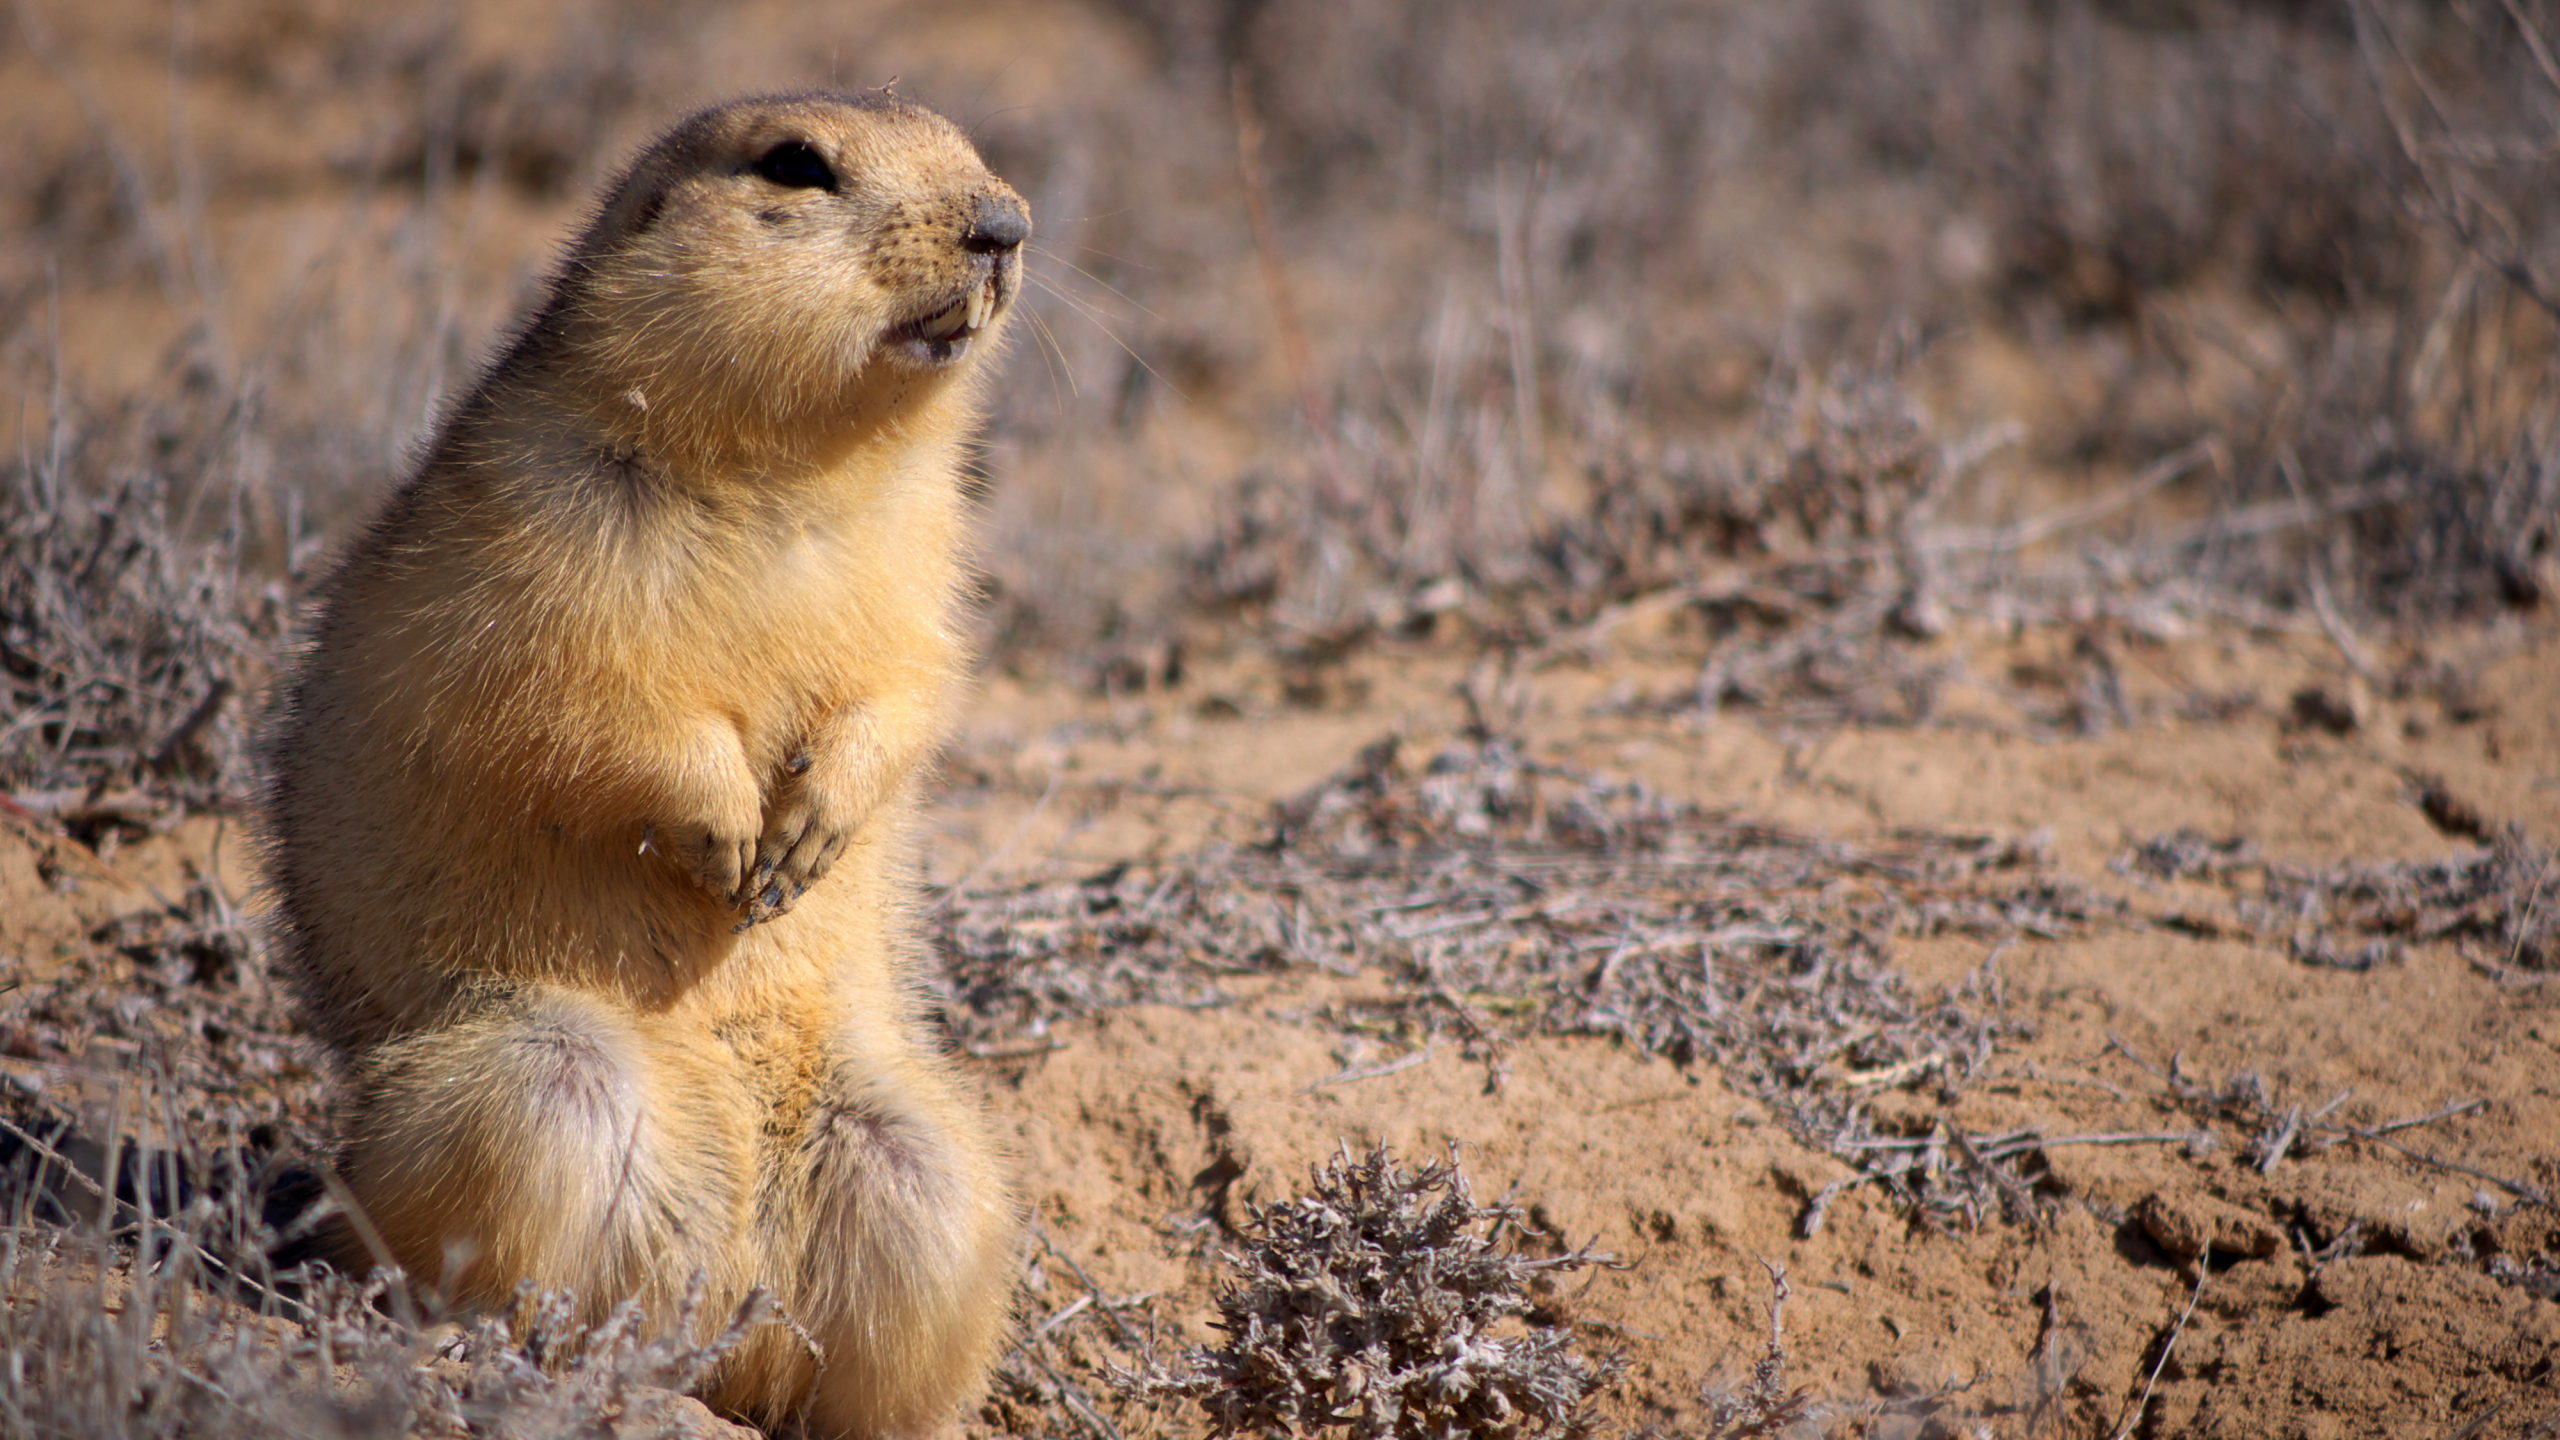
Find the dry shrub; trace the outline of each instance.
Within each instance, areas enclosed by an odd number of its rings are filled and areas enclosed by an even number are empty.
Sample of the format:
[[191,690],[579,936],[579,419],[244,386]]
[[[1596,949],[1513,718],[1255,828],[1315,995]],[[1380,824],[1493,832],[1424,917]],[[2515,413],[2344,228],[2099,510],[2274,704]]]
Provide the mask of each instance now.
[[1584,1355],[1570,1331],[1534,1294],[1547,1289],[1547,1277],[1614,1262],[1587,1248],[1536,1258],[1521,1251],[1536,1234],[1511,1204],[1477,1205],[1455,1157],[1405,1171],[1382,1145],[1358,1160],[1347,1149],[1316,1171],[1305,1195],[1253,1207],[1218,1293],[1220,1344],[1190,1352],[1190,1374],[1153,1374],[1140,1382],[1147,1391],[1195,1398],[1209,1417],[1211,1434],[1347,1435],[1353,1440],[1500,1440],[1581,1431],[1581,1409],[1615,1376],[1617,1361]]
[[[152,812],[100,803],[113,793],[140,792],[202,808],[223,807],[246,788],[250,712],[279,628],[280,606],[241,572],[238,515],[201,515],[202,478],[187,482],[159,468],[102,473],[81,463],[89,437],[81,435],[38,462],[0,467],[0,703],[0,792],[18,792],[19,804],[67,822],[87,839],[116,818]],[[189,542],[190,518],[215,522],[210,540]]]
[[2545,972],[2560,965],[2560,904],[2547,901],[2555,854],[2530,843],[2521,831],[2510,827],[2479,851],[2443,860],[2317,870],[2272,865],[2267,872],[2263,927],[2289,931],[2291,953],[2307,963],[2360,970],[2397,958],[2402,943],[2454,942],[2495,965]]
[[[1027,1229],[1034,1251],[1023,1271],[1017,1297],[1018,1324],[1014,1346],[995,1366],[980,1417],[997,1434],[1027,1436],[1082,1432],[1090,1440],[1121,1440],[1126,1431],[1105,1412],[1121,1411],[1123,1425],[1134,1421],[1127,1412],[1155,1404],[1132,1379],[1156,1365],[1160,1334],[1153,1306],[1156,1295],[1110,1295],[1036,1220]],[[1058,1291],[1073,1292],[1061,1304]]]
[[1773,1288],[1769,1305],[1769,1334],[1747,1377],[1737,1383],[1709,1384],[1702,1395],[1706,1412],[1703,1440],[1759,1440],[1810,1429],[1820,1410],[1809,1387],[1789,1387],[1785,1377],[1788,1358],[1785,1342],[1784,1308],[1791,1291],[1784,1268],[1763,1258]]

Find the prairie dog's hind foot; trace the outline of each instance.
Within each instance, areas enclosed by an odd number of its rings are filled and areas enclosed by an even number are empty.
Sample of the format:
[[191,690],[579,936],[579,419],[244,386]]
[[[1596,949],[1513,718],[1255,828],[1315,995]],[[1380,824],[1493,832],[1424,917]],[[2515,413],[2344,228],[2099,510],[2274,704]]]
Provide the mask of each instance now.
[[501,1304],[519,1279],[576,1292],[582,1301],[666,1289],[668,1280],[712,1262],[727,1223],[715,1187],[676,1172],[676,1158],[696,1142],[672,1143],[667,1109],[652,1091],[650,1058],[628,1025],[588,996],[531,987],[460,1025],[422,1033],[369,1056],[349,1140],[347,1180],[371,1227],[407,1273],[456,1303]]
[[825,1356],[823,1369],[806,1376],[806,1350],[795,1337],[753,1343],[714,1400],[748,1414],[767,1410],[766,1394],[806,1393],[810,1434],[856,1436],[921,1436],[934,1428],[976,1386],[1010,1317],[1016,1218],[994,1144],[974,1109],[935,1075],[891,1073],[861,1081],[839,1078],[811,1108],[778,1191],[789,1199],[758,1219],[758,1241],[767,1274],[778,1277],[782,1304]]

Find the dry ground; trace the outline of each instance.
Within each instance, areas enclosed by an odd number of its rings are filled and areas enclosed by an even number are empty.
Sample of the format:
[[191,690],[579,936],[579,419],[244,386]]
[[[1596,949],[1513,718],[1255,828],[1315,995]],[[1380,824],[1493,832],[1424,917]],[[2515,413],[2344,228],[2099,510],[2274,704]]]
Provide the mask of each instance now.
[[[1897,945],[1892,961],[1924,993],[1995,977],[2021,1032],[2004,1035],[1957,1096],[1876,1085],[1868,1103],[1879,1130],[1908,1135],[2041,1136],[2034,1218],[1936,1229],[1870,1185],[1847,1189],[1806,1239],[1808,1201],[1855,1172],[1704,1065],[1679,1066],[1609,1041],[1539,1036],[1506,1047],[1497,1066],[1409,1034],[1347,1032],[1336,1018],[1396,994],[1381,978],[1292,969],[1208,1010],[1139,1007],[1054,1031],[1061,1049],[1004,1066],[995,1094],[1017,1125],[1042,1231],[1114,1294],[1163,1291],[1198,1336],[1201,1274],[1191,1250],[1204,1208],[1289,1194],[1343,1140],[1428,1156],[1455,1139],[1483,1190],[1504,1189],[1572,1243],[1592,1240],[1633,1263],[1576,1291],[1570,1314],[1635,1361],[1612,1418],[1692,1430],[1701,1384],[1738,1381],[1761,1340],[1767,1259],[1788,1267],[1792,1373],[1880,1435],[1921,1433],[1919,1416],[1984,1416],[1991,1433],[2105,1434],[2127,1410],[2199,1280],[2197,1307],[2161,1371],[2146,1434],[2449,1434],[2546,1370],[2555,1340],[2551,1139],[2560,1136],[2560,1056],[2544,990],[2507,985],[2455,948],[2424,947],[2366,973],[2309,967],[2233,925],[2230,894],[2190,883],[2146,883],[2108,868],[2134,841],[2187,827],[2305,865],[2466,854],[2418,811],[2408,776],[2429,771],[2540,835],[2560,819],[2552,654],[2524,648],[2487,672],[2497,717],[2409,738],[2397,713],[2355,739],[2304,733],[2265,711],[2079,741],[2038,740],[2009,729],[1831,735],[1790,744],[1739,724],[1696,730],[1587,716],[1607,673],[1556,674],[1533,687],[1528,749],[1811,832],[1857,840],[1918,828],[2050,836],[2051,870],[2127,907],[2081,936],[1932,939]],[[1381,663],[1360,707],[1200,723],[1184,693],[1114,717],[1128,738],[1035,750],[1032,773],[1018,757],[1041,695],[984,708],[963,755],[1018,767],[984,794],[954,795],[955,860],[992,843],[1097,868],[1183,832],[1182,808],[1277,799],[1339,767],[1362,740],[1394,729],[1427,750],[1464,722],[1449,667]],[[2160,645],[2141,661],[2162,683],[2206,688],[2235,665],[2265,681],[2320,672],[2326,658],[2276,646]],[[2324,1115],[2309,1144],[2269,1161],[2248,1146],[2269,1128],[2267,1108]],[[2466,1106],[2460,1114],[2371,1141],[2347,1133]],[[1988,643],[1961,651],[1977,672],[2008,658]],[[2249,1104],[2208,1100],[2253,1074]],[[1180,798],[1133,797],[1137,780]],[[1045,793],[1047,814],[1013,819]]]
[[[1588,1347],[1630,1357],[1602,1423],[1694,1431],[1703,1387],[1738,1384],[1761,1343],[1771,1261],[1789,1273],[1788,1375],[1830,1404],[1839,1433],[1901,1435],[1960,1416],[1997,1434],[2105,1434],[2133,1405],[2172,1331],[2142,1434],[2449,1434],[2504,1405],[2506,1421],[2560,1412],[2547,1364],[2560,1337],[2560,1168],[2560,1011],[2495,948],[2423,943],[2365,972],[2306,965],[2214,883],[2153,880],[2109,868],[2137,842],[2186,827],[2306,868],[2471,855],[2418,808],[2414,774],[2537,837],[2560,829],[2560,700],[2550,642],[2517,638],[2482,672],[2472,720],[2381,705],[2348,737],[2301,727],[2259,705],[2213,723],[2167,723],[2082,741],[2038,738],[2013,725],[1779,739],[1753,727],[1592,718],[1590,700],[1627,666],[1572,668],[1533,678],[1519,734],[1527,754],[1853,844],[1918,829],[2048,837],[2036,872],[2102,899],[2078,933],[1898,939],[1888,958],[1916,993],[1965,992],[2009,1022],[1960,1084],[1866,1072],[1845,1044],[1807,1085],[1846,1088],[1877,1135],[1908,1137],[1926,1166],[1966,1166],[1956,1138],[2009,1144],[2033,1199],[2011,1215],[1935,1224],[1879,1183],[1842,1188],[1808,1238],[1810,1202],[1860,1172],[1704,1061],[1681,1065],[1613,1039],[1537,1034],[1502,1019],[1495,1046],[1413,1016],[1391,965],[1343,975],[1303,963],[1223,979],[1223,1004],[1115,1008],[973,1060],[1015,1142],[1041,1245],[1073,1259],[1105,1298],[1156,1297],[1122,1317],[1205,1342],[1213,1245],[1252,1203],[1287,1197],[1343,1143],[1429,1158],[1452,1143],[1482,1194],[1506,1194],[1557,1237],[1628,1261],[1553,1301]],[[1268,805],[1319,784],[1385,733],[1425,756],[1464,731],[1463,670],[1427,655],[1354,665],[1361,702],[1301,711],[1259,698],[1272,676],[1246,665],[1141,698],[1102,703],[1053,687],[991,686],[955,755],[933,878],[997,895],[1041,876],[1081,876],[1259,830]],[[236,890],[246,873],[236,829],[198,820],[117,854],[118,883],[46,862],[63,848],[13,834],[0,873],[15,985],[39,990],[106,925],[205,874]],[[124,1025],[0,1064],[27,1090],[67,1093],[67,1071],[115,1072],[218,1027],[219,1016],[170,1009],[165,962]],[[2138,657],[2161,686],[2207,690],[2240,673],[2276,688],[2335,676],[2336,660],[2313,646],[2262,641],[2161,643]],[[1086,1284],[1054,1259],[1036,1265],[1027,1322],[1066,1312]],[[1125,1362],[1088,1312],[1068,1318],[1056,1363]],[[1129,1425],[1191,1430],[1178,1411],[1142,1419],[1086,1367],[1071,1374]],[[1947,647],[1967,674],[1998,676],[2016,649],[1986,640]],[[1045,1429],[1075,1424],[1021,1402],[990,1419]],[[2287,1114],[2303,1123],[2279,1155],[2264,1146]]]

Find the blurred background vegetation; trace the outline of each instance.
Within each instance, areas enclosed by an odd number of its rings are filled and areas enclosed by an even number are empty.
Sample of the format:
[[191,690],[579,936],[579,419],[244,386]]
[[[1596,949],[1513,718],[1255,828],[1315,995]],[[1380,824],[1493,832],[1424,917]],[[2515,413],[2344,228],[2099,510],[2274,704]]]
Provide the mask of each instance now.
[[1701,683],[1659,707],[1792,704],[1870,722],[1929,719],[1896,654],[1959,623],[2165,633],[2202,624],[2328,628],[2377,684],[2424,685],[2429,629],[2526,613],[2546,601],[2560,459],[2553,339],[2560,280],[2560,9],[2547,0],[1590,0],[1159,0],[962,4],[517,0],[384,7],[344,0],[20,0],[0,17],[0,422],[0,787],[65,813],[114,791],[217,806],[243,790],[242,743],[301,585],[401,471],[615,164],[688,107],[746,90],[891,85],[962,122],[1038,216],[1036,283],[1003,363],[985,446],[985,637],[994,664],[1115,690],[1167,685],[1198,656],[1260,651],[1302,668],[1368,643],[1568,648],[1633,613],[1698,656]]

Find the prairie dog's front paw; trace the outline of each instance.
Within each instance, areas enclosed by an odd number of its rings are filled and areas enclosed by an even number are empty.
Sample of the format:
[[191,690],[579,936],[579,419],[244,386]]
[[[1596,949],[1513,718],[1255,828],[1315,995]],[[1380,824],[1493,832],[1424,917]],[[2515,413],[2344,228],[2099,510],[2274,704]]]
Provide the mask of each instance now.
[[754,868],[757,843],[763,824],[763,794],[733,727],[705,720],[671,753],[654,786],[640,797],[643,818],[638,847],[642,855],[657,854],[731,907],[743,903]]
[[741,917],[740,929],[784,914],[811,885],[822,879],[850,842],[859,824],[861,814],[841,801],[840,794],[819,782],[805,753],[786,765],[786,779],[766,811],[764,830],[755,843]]
[[697,823],[650,823],[643,827],[641,852],[662,854],[687,871],[702,886],[729,905],[738,905],[747,898],[746,883],[754,873],[757,839],[743,828]]

